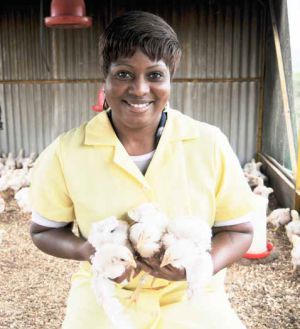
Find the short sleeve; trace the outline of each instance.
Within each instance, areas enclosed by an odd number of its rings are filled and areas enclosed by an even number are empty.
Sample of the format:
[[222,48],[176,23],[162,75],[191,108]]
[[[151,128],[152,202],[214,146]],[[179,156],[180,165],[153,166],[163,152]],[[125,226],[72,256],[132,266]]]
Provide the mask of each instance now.
[[40,155],[34,167],[31,178],[30,197],[31,204],[33,209],[42,216],[53,221],[62,222],[68,222],[73,221],[75,217],[73,207],[73,203],[69,195],[64,176],[60,150],[60,140],[58,137],[54,142],[47,147]]
[[249,217],[249,214],[255,210],[255,201],[251,190],[244,176],[241,166],[237,157],[231,147],[226,136],[218,129],[216,137],[215,151],[216,177],[216,188],[215,192],[216,196],[216,206],[215,225],[220,226],[230,223],[238,222],[245,218]]

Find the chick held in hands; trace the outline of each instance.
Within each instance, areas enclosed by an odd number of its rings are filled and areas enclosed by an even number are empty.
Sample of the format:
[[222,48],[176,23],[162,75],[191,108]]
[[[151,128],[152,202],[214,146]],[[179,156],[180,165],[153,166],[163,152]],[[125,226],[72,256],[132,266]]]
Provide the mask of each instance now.
[[93,224],[89,235],[88,240],[95,248],[96,250],[106,243],[112,243],[129,247],[130,244],[128,240],[128,230],[129,226],[127,222],[118,219],[114,216],[112,216],[99,221],[98,221]]
[[212,233],[210,227],[204,222],[195,217],[181,217],[170,222],[166,233],[163,238],[163,243],[165,248],[165,252],[160,266],[163,267],[170,265],[178,269],[184,269],[186,274],[186,278],[188,285],[188,290],[187,294],[189,299],[195,298],[201,294],[206,284],[208,284],[213,274],[213,262],[210,254]]
[[115,284],[127,282],[127,279],[133,275],[137,266],[128,240],[128,225],[126,222],[119,220],[116,217],[112,216],[99,221],[93,224],[88,239],[89,243],[95,248],[96,252],[91,258],[93,276],[92,285],[97,301],[103,308],[109,318],[116,328],[125,329],[131,329],[132,326],[129,320],[125,315],[123,306],[115,295]]
[[149,258],[160,252],[162,245],[162,237],[166,230],[168,222],[168,218],[160,209],[156,204],[152,203],[144,203],[128,212],[128,217],[134,221],[129,230],[129,238],[135,250],[144,258]]
[[127,247],[115,244],[108,244],[103,245],[95,254],[92,258],[92,268],[94,276],[93,275],[92,286],[98,302],[103,308],[109,318],[116,328],[125,329],[129,329],[133,328],[130,321],[124,312],[124,308],[123,306],[116,296],[114,279],[115,280],[128,270],[136,268],[136,263],[133,254]]

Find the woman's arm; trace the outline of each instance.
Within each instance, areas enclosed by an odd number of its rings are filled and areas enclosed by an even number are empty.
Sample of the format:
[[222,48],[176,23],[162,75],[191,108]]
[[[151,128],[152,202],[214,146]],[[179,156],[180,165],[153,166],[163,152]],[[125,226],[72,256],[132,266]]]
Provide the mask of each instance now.
[[214,273],[216,273],[222,269],[230,265],[240,258],[246,253],[250,246],[252,241],[253,235],[253,231],[252,224],[249,222],[236,225],[227,226],[219,227],[214,227],[213,232],[212,247],[211,254],[214,266]]
[[[72,232],[72,223],[64,227],[60,228],[51,228],[47,227],[31,222],[30,231],[31,236],[34,244],[42,251],[50,255],[58,257],[63,258],[81,261],[87,261],[91,262],[90,258],[96,251],[94,247],[86,240],[84,238],[78,237]],[[130,269],[124,272],[124,274],[119,277],[114,279],[115,282],[120,283],[124,281],[125,279],[129,279],[132,274]],[[141,268],[137,268],[135,271],[134,276],[138,274]]]
[[90,256],[94,254],[95,250],[93,246],[86,240],[84,238],[78,237],[72,232],[72,223],[66,226],[61,228],[51,228],[47,227],[31,222],[30,229],[30,233],[34,244],[41,250],[46,253],[57,257],[71,259],[81,261],[90,261]]

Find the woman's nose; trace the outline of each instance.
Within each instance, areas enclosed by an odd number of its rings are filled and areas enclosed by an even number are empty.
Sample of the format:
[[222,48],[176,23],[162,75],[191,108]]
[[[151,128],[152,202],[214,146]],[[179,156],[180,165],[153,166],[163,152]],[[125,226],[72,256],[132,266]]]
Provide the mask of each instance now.
[[148,81],[143,78],[145,77],[137,77],[132,81],[129,92],[134,95],[137,96],[142,96],[148,93],[150,89]]

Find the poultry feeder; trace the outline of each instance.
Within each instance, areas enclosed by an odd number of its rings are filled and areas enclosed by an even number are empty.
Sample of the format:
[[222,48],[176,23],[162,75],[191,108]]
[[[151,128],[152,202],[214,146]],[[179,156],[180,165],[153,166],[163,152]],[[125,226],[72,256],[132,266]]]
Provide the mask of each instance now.
[[267,242],[267,215],[268,198],[262,197],[258,195],[254,195],[256,202],[257,207],[253,214],[252,225],[253,223],[253,240],[251,245],[246,254],[244,254],[243,258],[252,259],[259,259],[268,257],[273,249],[273,245],[269,242]]
[[92,22],[92,18],[86,16],[86,10],[84,0],[52,0],[51,5],[51,17],[45,17],[45,26],[52,28],[87,28],[91,26]]

